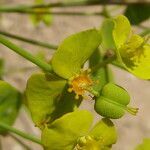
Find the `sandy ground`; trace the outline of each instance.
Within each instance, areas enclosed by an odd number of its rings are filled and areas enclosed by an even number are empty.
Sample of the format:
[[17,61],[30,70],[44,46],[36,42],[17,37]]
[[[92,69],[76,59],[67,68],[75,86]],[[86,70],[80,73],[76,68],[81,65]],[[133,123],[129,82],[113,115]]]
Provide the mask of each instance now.
[[[144,137],[150,137],[150,121],[149,117],[150,111],[149,107],[150,105],[150,81],[143,81],[136,78],[132,75],[115,67],[112,67],[113,71],[115,75],[116,83],[122,86],[128,90],[131,96],[132,100],[132,105],[141,108],[137,116],[133,116],[126,114],[122,119],[118,120],[114,120],[116,127],[118,131],[118,140],[117,144],[113,146],[113,150],[133,150],[138,143],[141,142]],[[24,15],[10,14],[4,14],[0,22],[0,29],[16,34],[47,42],[56,44],[69,35],[78,31],[84,30],[89,28],[98,27],[102,21],[103,18],[101,16],[93,17],[63,16],[58,16],[54,17],[53,23],[50,27],[46,27],[42,24],[37,28],[34,27],[28,17]],[[6,69],[5,80],[11,83],[17,88],[22,91],[25,89],[26,82],[29,77],[33,72],[37,71],[37,68],[32,64],[16,54],[4,46],[0,45],[0,56],[6,60]],[[40,134],[38,129],[34,127],[29,115],[24,108],[22,109],[18,118],[14,126],[18,129],[22,130],[28,133],[39,136]],[[12,136],[6,137],[0,137],[1,143],[4,150],[23,150],[20,144],[16,142]],[[44,51],[47,55],[50,59],[52,52],[51,51],[25,43],[12,40],[17,44],[33,53],[40,51]],[[19,138],[33,150],[42,150],[42,148],[36,144],[27,141],[21,138]],[[31,0],[6,0],[7,4],[18,4],[24,3],[28,4],[31,3]],[[86,101],[82,108],[87,108],[92,111],[92,105],[93,105],[90,101]],[[102,9],[98,7],[89,7],[84,10],[90,11]],[[16,71],[26,67],[33,67],[25,72]],[[139,32],[135,27],[134,32]],[[70,10],[78,10],[72,8]],[[100,117],[96,116],[97,120]]]

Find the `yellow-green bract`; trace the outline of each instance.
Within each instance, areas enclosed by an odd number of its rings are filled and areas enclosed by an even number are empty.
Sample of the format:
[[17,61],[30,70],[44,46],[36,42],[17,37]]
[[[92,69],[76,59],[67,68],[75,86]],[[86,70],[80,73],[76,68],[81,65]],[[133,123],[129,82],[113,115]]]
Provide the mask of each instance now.
[[117,139],[117,136],[115,128],[112,122],[108,119],[103,119],[100,121],[91,129],[93,118],[91,113],[85,110],[78,110],[71,113],[66,114],[60,118],[56,120],[45,128],[42,133],[42,142],[45,148],[45,150],[62,150],[60,149],[67,150],[81,150],[79,149],[88,150],[94,150],[92,149],[99,150],[107,150],[105,149],[111,147],[111,145],[115,143]]
[[86,61],[98,47],[100,45],[101,41],[101,37],[99,33],[96,29],[91,29],[89,30],[83,31],[76,34],[74,34],[65,39],[59,46],[58,49],[53,56],[51,61],[54,72],[60,76],[66,79],[68,79],[74,76],[79,73],[82,67]]
[[102,25],[101,29],[102,41],[102,45],[104,49],[110,49],[115,50],[116,54],[117,54],[119,63],[121,63],[128,71],[132,73],[136,76],[142,79],[150,79],[150,46],[145,39],[137,35],[135,35],[132,33],[130,24],[128,20],[125,16],[121,15],[114,19],[107,19]]
[[54,55],[52,59],[52,66],[56,74],[58,75],[54,74],[46,75],[41,73],[32,75],[29,79],[27,85],[26,91],[25,92],[27,104],[32,116],[32,118],[35,124],[40,128],[45,124],[68,112],[73,111],[75,106],[79,105],[80,101],[81,100],[77,101],[73,98],[75,98],[75,94],[73,93],[68,93],[66,88],[68,88],[67,82],[66,80],[80,72],[81,67],[83,66],[85,62],[90,56],[94,52],[101,42],[101,38],[98,31],[95,29],[90,29],[70,36],[63,41]]
[[150,138],[145,138],[143,141],[143,143],[137,146],[135,150],[149,150],[150,148]]

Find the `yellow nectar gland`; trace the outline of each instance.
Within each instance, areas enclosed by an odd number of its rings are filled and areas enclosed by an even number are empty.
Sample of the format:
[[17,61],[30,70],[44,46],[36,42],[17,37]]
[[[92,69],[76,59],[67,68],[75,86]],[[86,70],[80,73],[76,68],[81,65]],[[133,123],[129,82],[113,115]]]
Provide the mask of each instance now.
[[104,148],[103,144],[99,139],[98,141],[91,137],[92,136],[87,135],[87,136],[80,137],[77,141],[77,143],[73,150],[100,150]]
[[89,97],[90,95],[89,91],[88,93],[88,88],[93,85],[93,82],[90,77],[88,73],[91,71],[89,70],[84,70],[86,71],[82,71],[79,75],[77,75],[70,79],[69,83],[70,85],[70,89],[69,87],[68,92],[75,92],[76,96],[74,97],[77,99],[79,99],[79,96],[83,96],[85,99],[86,94],[88,94]]

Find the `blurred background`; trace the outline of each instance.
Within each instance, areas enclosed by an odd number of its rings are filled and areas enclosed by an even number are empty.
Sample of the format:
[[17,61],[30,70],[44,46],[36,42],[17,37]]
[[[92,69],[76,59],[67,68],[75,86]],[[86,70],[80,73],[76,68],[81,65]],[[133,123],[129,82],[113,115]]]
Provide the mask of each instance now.
[[[32,22],[30,15],[25,14],[13,13],[0,13],[0,31],[4,31],[12,34],[19,35],[24,37],[49,43],[50,44],[58,45],[64,38],[76,32],[87,29],[100,26],[102,22],[107,16],[99,15],[89,15],[85,16],[77,15],[52,15],[52,19],[51,23],[48,27],[42,22],[35,26]],[[141,143],[143,138],[150,137],[150,82],[141,80],[126,72],[113,66],[109,66],[112,68],[115,78],[116,83],[124,87],[130,93],[131,97],[131,105],[140,108],[139,112],[136,116],[132,116],[127,114],[122,118],[118,120],[114,120],[118,133],[118,142],[113,146],[112,150],[133,150],[137,144]],[[3,79],[7,81],[13,85],[18,89],[23,92],[25,88],[27,80],[33,72],[39,71],[37,67],[20,56],[16,54],[7,48],[0,44],[0,58],[4,59],[5,70],[4,72]],[[42,148],[38,145],[23,139],[15,135],[8,135],[6,136],[0,136],[0,140],[1,146],[0,150],[42,150]],[[27,111],[25,107],[23,106],[16,121],[14,125],[16,128],[39,137],[40,135],[38,128],[36,128],[31,120],[30,115]],[[139,23],[136,22],[142,16],[134,12],[134,8],[130,8],[132,11],[132,17],[130,14],[130,20],[133,24],[133,33],[141,33],[144,29],[148,29],[150,26],[150,9],[146,11],[140,4],[140,8],[135,10],[135,12],[147,12],[147,17]],[[54,51],[41,47],[32,45],[28,43],[22,42],[14,39],[10,39],[15,43],[20,46],[32,53],[36,55],[41,54],[46,57],[47,61],[50,59]],[[105,9],[103,5],[98,5],[96,6],[76,7],[54,8],[50,11],[61,12],[89,12],[87,13],[101,12]],[[105,5],[105,7],[111,16],[115,16],[119,14],[123,14],[126,10],[128,6],[120,5]],[[0,0],[0,6],[7,5],[14,5],[25,4],[27,5],[34,4],[34,0]],[[94,113],[91,105],[93,105],[91,101],[87,101],[80,107],[87,108],[93,112],[96,116],[96,119],[101,118]],[[149,0],[139,0],[138,2],[147,2],[147,6],[150,8]],[[137,2],[136,0],[125,0],[121,2]],[[57,2],[57,0],[48,0],[45,2]],[[131,19],[138,17],[136,21]],[[25,147],[21,147],[23,143]],[[67,1],[71,3],[71,0]]]

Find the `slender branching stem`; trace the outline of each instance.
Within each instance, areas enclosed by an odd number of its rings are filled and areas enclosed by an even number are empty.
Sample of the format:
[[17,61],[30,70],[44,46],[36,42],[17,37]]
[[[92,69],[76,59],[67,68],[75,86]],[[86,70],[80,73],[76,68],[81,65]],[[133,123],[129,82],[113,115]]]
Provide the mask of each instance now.
[[145,36],[150,34],[150,28],[146,29],[142,32],[140,34],[141,36]]
[[12,13],[27,14],[37,14],[38,16],[38,14],[42,15],[40,14],[45,15],[43,14],[55,15],[60,16],[65,15],[69,15],[74,16],[72,15],[76,16],[74,15],[79,16],[99,16],[104,14],[101,12],[80,12],[66,11],[68,12],[64,11],[54,12],[55,11],[51,12],[47,11],[41,12],[37,12],[33,10],[17,10],[11,9],[13,10],[9,9],[11,10],[1,10],[0,8],[0,13]]
[[19,40],[25,42],[35,45],[43,47],[50,49],[57,49],[57,46],[52,44],[49,44],[44,42],[38,41],[28,38],[27,38],[20,36],[9,33],[8,32],[0,31],[0,34],[11,38]]
[[0,122],[0,128],[2,128],[10,132],[15,133],[15,134],[20,136],[31,141],[36,143],[42,145],[41,141],[35,137],[27,133],[25,133],[19,130],[8,125],[4,123]]
[[8,40],[3,36],[0,35],[0,43],[4,45],[10,49],[17,53],[31,62],[35,64],[45,71],[50,73],[51,71],[52,73],[52,69],[51,65],[40,59],[34,56],[30,53],[22,48],[16,45]]
[[140,1],[139,1],[135,3],[136,2],[132,2],[128,3],[123,1],[118,2],[116,1],[109,1],[103,0],[105,1],[96,0],[88,1],[84,1],[80,0],[82,1],[70,2],[65,2],[49,3],[44,4],[32,5],[19,5],[14,7],[12,6],[13,7],[2,6],[1,5],[0,10],[4,9],[7,10],[5,9],[9,10],[9,8],[13,8],[15,10],[25,9],[38,8],[48,8],[63,7],[70,7],[91,6],[106,5],[106,4],[113,5],[126,5],[128,4],[133,5],[138,3],[140,4],[145,3]]
[[17,137],[11,133],[9,133],[9,136],[13,139],[19,144],[20,144],[20,147],[21,145],[24,149],[25,150],[32,150],[28,145],[23,142]]
[[94,66],[94,67],[91,68],[91,72],[94,72],[99,68],[105,67],[106,65],[113,62],[116,58],[116,56],[114,56],[109,58],[108,58]]

